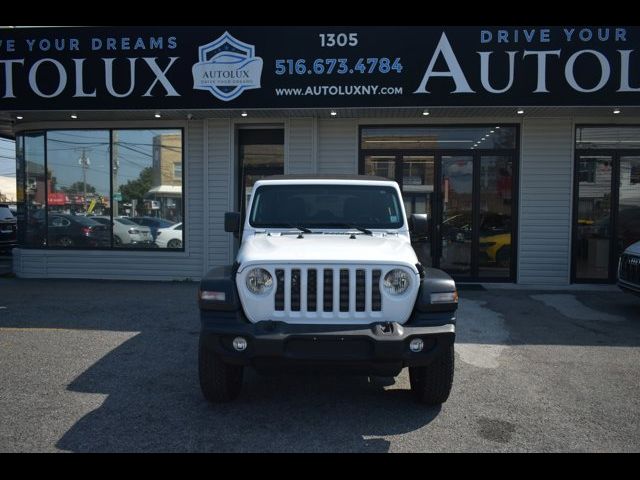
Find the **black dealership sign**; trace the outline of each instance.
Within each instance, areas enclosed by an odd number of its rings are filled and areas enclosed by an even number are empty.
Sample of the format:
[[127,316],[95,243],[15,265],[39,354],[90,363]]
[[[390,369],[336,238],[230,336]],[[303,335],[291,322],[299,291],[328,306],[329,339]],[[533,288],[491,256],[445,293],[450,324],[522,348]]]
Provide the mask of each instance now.
[[448,106],[578,106],[601,105],[617,106],[640,105],[640,27],[611,26],[459,27],[253,27],[132,27],[5,29],[0,31],[0,110],[167,109]]

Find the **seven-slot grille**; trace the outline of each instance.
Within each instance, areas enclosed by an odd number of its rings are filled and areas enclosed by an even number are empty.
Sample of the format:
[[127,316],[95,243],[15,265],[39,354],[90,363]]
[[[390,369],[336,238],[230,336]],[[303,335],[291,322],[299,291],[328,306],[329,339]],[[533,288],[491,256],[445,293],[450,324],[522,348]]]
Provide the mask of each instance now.
[[620,267],[620,279],[628,282],[636,284],[640,284],[640,256],[633,255],[623,254],[621,258]]
[[367,312],[382,312],[382,302],[379,284],[381,273],[381,269],[369,269],[353,267],[319,268],[313,268],[294,267],[275,269],[276,285],[276,290],[274,303],[275,311],[310,312],[324,313]]

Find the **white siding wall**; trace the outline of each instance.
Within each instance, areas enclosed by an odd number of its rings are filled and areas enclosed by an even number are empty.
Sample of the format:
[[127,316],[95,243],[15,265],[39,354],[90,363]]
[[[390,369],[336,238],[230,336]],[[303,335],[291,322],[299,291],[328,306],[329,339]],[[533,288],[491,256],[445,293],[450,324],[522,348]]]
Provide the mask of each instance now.
[[357,122],[355,119],[320,119],[318,122],[318,174],[358,174]]
[[570,280],[572,186],[573,164],[573,124],[571,119],[528,119],[523,122],[521,137],[520,202],[519,206],[518,271],[518,284],[552,284],[561,285],[568,284]]
[[313,174],[316,170],[316,158],[317,150],[316,146],[317,120],[313,118],[302,118],[289,120],[288,130],[285,131],[287,152],[285,162],[285,174]]
[[107,279],[148,280],[170,280],[199,279],[202,271],[203,253],[203,172],[203,121],[191,121],[185,131],[185,182],[184,191],[189,193],[185,196],[185,211],[186,237],[185,252],[151,251],[118,251],[38,250],[14,249],[14,272],[21,278],[84,278]]
[[208,167],[207,171],[208,181],[207,191],[208,197],[208,209],[206,222],[208,226],[206,264],[203,273],[214,266],[226,265],[232,263],[233,245],[233,235],[224,231],[224,212],[232,211],[236,180],[233,171],[234,148],[232,135],[233,127],[229,119],[216,119],[208,121],[207,127],[208,135]]

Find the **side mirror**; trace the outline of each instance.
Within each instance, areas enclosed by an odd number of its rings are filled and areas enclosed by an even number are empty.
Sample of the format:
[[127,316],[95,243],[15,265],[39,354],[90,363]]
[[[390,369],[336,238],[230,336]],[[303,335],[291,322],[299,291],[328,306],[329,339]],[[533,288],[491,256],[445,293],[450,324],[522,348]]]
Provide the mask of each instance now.
[[417,237],[423,237],[429,234],[429,226],[428,214],[411,214],[409,221],[409,228],[411,233]]
[[239,212],[226,212],[224,219],[224,224],[225,232],[229,232],[234,233],[235,236],[238,236],[240,229],[240,218],[241,216]]

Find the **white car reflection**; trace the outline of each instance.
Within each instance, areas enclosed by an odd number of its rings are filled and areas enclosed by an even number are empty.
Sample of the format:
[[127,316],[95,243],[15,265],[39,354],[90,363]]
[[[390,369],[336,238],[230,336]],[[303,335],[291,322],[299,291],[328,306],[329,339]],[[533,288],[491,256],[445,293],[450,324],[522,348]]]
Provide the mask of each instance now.
[[[153,238],[149,227],[142,226],[125,217],[115,217],[113,220],[113,230],[114,246],[153,246]],[[110,219],[108,216],[91,216],[90,218],[108,226]]]
[[159,248],[182,248],[183,232],[183,223],[178,223],[170,227],[158,229],[157,235],[155,240],[156,244]]

